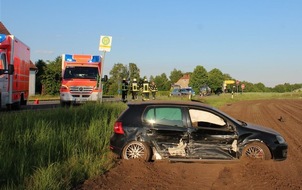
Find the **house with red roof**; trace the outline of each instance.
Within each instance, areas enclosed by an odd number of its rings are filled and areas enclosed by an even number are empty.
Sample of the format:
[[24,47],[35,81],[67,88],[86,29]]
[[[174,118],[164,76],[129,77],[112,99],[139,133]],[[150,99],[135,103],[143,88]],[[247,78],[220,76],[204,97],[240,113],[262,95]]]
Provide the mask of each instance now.
[[180,88],[184,88],[189,87],[190,74],[188,73],[184,74],[174,85],[175,86],[179,86]]

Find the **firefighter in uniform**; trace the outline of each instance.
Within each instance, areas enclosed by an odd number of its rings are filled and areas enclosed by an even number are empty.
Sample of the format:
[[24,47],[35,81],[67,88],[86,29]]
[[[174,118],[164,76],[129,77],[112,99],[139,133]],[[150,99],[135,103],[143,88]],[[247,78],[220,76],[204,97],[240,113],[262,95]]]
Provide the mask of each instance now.
[[156,92],[158,91],[157,87],[154,81],[152,81],[149,88],[150,88],[151,93],[152,95],[152,99],[155,100],[156,96]]
[[138,98],[138,92],[139,90],[136,78],[134,78],[131,84],[130,89],[132,96],[132,100],[137,100]]
[[125,78],[123,78],[122,85],[122,101],[125,102],[127,101],[128,85],[128,83]]
[[141,91],[142,89],[142,100],[144,101],[145,100],[149,100],[149,92],[150,94],[149,88],[149,84],[146,78],[145,78],[143,83],[142,86]]

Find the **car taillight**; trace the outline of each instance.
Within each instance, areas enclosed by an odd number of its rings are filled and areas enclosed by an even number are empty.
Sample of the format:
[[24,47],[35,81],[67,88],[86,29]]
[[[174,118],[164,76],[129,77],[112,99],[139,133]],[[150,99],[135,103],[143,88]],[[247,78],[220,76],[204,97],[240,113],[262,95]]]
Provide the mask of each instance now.
[[124,134],[124,132],[122,126],[122,122],[117,122],[119,121],[115,122],[114,127],[114,133],[120,134]]

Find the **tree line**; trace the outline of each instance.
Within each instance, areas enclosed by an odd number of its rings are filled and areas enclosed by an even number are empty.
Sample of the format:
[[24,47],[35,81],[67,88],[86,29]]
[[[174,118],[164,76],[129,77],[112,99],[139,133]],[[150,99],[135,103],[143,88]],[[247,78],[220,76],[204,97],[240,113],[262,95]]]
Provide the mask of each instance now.
[[[209,86],[213,93],[222,88],[223,81],[228,80],[237,80],[216,68],[208,71],[201,65],[197,65],[192,72],[184,72],[175,68],[171,71],[169,76],[165,73],[155,76],[151,75],[148,79],[146,76],[141,76],[139,67],[134,63],[125,64],[121,63],[115,63],[109,73],[109,77],[107,82],[103,83],[103,93],[109,95],[117,95],[120,91],[122,78],[125,78],[131,82],[135,77],[140,84],[145,78],[149,81],[154,81],[159,91],[169,91],[173,85],[182,77],[186,74],[190,76],[189,86],[193,88],[195,92],[199,92],[199,88],[204,85]],[[36,94],[47,95],[58,95],[60,91],[61,79],[61,69],[62,57],[58,56],[55,60],[51,61],[38,60],[35,64],[38,70],[36,77]],[[267,87],[262,83],[258,83],[254,84],[247,81],[240,81],[239,85],[235,84],[227,85],[227,91],[240,91],[244,90],[244,92],[279,92],[277,93],[290,92],[302,88],[302,84],[290,84],[288,83],[276,85],[275,87]],[[241,84],[245,85],[245,89],[241,89]]]

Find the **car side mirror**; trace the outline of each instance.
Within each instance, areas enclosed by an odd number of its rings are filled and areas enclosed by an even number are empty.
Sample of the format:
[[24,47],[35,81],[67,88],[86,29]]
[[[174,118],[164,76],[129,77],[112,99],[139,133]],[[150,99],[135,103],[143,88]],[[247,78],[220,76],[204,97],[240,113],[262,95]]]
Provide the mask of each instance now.
[[14,65],[9,65],[8,68],[8,74],[10,75],[14,74]]

